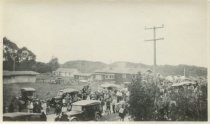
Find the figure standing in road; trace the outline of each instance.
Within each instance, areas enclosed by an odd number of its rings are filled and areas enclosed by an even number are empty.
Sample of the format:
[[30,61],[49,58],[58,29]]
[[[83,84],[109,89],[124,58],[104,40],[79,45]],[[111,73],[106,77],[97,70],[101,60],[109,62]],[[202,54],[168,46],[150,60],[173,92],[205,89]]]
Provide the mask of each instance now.
[[119,111],[120,121],[124,121],[125,115],[126,113],[124,105],[123,104]]

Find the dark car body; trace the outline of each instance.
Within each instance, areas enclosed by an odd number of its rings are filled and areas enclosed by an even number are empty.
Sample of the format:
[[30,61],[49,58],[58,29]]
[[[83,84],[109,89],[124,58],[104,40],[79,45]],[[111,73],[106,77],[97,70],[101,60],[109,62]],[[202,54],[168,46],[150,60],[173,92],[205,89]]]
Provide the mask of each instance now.
[[12,113],[7,113],[3,114],[3,121],[40,121],[41,119],[40,115],[41,117],[41,114],[39,113],[33,113],[19,112],[16,112]]
[[59,90],[58,94],[56,94],[58,95],[53,98],[55,103],[58,104],[62,104],[62,99],[68,94],[72,95],[71,96],[71,97],[75,97],[74,96],[79,94],[79,90],[67,88],[68,89]]
[[33,88],[28,87],[30,88],[21,88],[21,95],[22,97],[27,99],[31,99],[31,100],[36,98],[36,93],[35,95],[36,90]]
[[72,109],[69,113],[68,111],[67,114],[70,119],[70,121],[86,121],[93,120],[98,121],[101,116],[102,110],[101,112],[102,108],[101,110],[102,105],[101,107],[101,102],[97,100],[82,100],[77,102],[76,102],[72,104]]

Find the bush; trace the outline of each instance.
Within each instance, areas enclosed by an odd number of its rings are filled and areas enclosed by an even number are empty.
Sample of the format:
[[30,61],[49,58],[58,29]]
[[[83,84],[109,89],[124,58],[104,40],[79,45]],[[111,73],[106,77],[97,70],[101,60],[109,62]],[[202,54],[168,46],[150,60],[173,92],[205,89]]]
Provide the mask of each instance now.
[[131,85],[129,86],[130,96],[129,102],[130,106],[130,110],[129,111],[131,115],[132,118],[136,121],[142,121],[142,120],[146,121],[151,120],[149,121],[154,120],[154,110],[155,92],[155,87],[153,82],[147,82],[147,83],[141,80],[141,75],[139,72],[137,80],[133,81]]

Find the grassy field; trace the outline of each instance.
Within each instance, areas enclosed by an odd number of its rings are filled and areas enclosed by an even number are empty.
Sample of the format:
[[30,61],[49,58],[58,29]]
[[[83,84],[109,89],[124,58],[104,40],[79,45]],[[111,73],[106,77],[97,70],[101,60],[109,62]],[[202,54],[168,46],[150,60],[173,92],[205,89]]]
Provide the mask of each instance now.
[[36,89],[36,94],[40,100],[45,100],[49,98],[53,98],[52,97],[56,96],[57,92],[62,89],[69,88],[71,88],[81,90],[82,88],[85,84],[81,83],[73,84],[65,84],[67,83],[59,84],[42,83],[16,83],[14,84],[4,84],[3,87],[3,104],[5,105],[9,105],[13,96],[19,96],[20,94],[20,89],[26,87],[31,87]]

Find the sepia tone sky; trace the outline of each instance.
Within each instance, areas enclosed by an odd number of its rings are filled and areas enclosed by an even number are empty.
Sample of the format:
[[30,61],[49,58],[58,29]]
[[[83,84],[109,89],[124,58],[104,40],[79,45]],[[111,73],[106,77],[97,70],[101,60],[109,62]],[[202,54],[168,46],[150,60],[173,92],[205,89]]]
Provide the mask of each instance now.
[[61,64],[69,60],[87,60],[100,61],[108,63],[116,61],[122,61],[139,62],[147,64],[153,64],[153,42],[145,42],[144,40],[153,38],[153,31],[144,29],[145,27],[158,26],[164,25],[164,29],[157,29],[157,37],[163,37],[166,39],[157,42],[157,65],[169,64],[174,65],[181,64],[185,64],[203,66],[207,66],[207,25],[206,2],[194,0],[162,0],[158,1],[152,0],[102,0],[100,1],[94,0],[31,0],[5,0],[3,7],[3,28],[4,36],[13,41],[20,47],[26,46],[36,54],[38,61],[48,62],[53,56],[58,58]]

